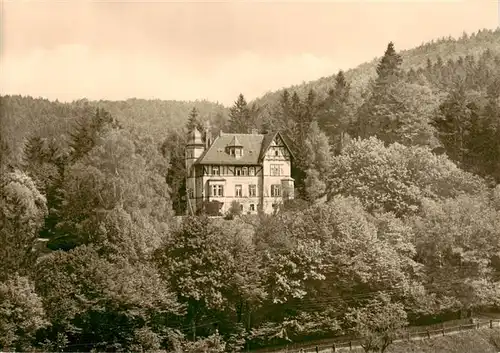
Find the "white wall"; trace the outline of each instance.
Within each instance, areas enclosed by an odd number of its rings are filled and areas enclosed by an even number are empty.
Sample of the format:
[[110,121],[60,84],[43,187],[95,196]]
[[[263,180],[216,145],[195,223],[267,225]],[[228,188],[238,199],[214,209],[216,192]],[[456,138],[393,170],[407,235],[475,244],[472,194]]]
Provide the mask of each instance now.
[[[255,176],[235,176],[231,175],[209,176],[200,176],[194,180],[194,178],[188,178],[187,183],[189,187],[194,187],[196,191],[197,201],[193,199],[191,203],[195,208],[199,208],[202,201],[207,200],[216,200],[223,203],[222,214],[226,213],[230,208],[233,201],[236,201],[242,205],[244,214],[249,213],[251,204],[255,204],[255,214],[261,205],[264,212],[269,213],[273,212],[272,204],[280,204],[284,201],[282,197],[271,197],[271,185],[283,185],[282,180],[291,177],[291,158],[286,148],[271,145],[265,156],[262,169],[257,172]],[[214,184],[217,185],[224,184],[224,197],[219,197],[210,196],[209,187]],[[271,166],[276,164],[281,166],[281,175],[271,176]],[[255,184],[257,193],[256,197],[249,197],[249,184]],[[242,185],[242,197],[236,197],[235,192],[235,185]],[[196,149],[194,152],[195,159],[199,157],[204,149]],[[226,179],[222,181],[210,181],[210,179]],[[204,200],[200,199],[202,195],[201,189],[203,189]],[[282,187],[282,196],[284,191]]]
[[[215,177],[213,176],[204,176],[202,179],[205,190],[205,195],[209,195],[208,192],[210,185],[217,185],[221,184],[224,185],[224,197],[214,197],[210,196],[210,200],[216,200],[224,203],[222,211],[223,214],[228,211],[233,201],[236,201],[243,205],[244,209],[243,212],[246,213],[250,210],[250,204],[255,204],[255,212],[256,214],[260,200],[260,192],[262,180],[260,172],[256,176],[234,176],[224,175]],[[256,185],[256,190],[257,194],[256,197],[249,197],[249,185],[253,184]],[[236,197],[236,185],[242,185],[242,197]],[[211,179],[218,179],[220,178],[226,179],[223,181],[208,181]]]

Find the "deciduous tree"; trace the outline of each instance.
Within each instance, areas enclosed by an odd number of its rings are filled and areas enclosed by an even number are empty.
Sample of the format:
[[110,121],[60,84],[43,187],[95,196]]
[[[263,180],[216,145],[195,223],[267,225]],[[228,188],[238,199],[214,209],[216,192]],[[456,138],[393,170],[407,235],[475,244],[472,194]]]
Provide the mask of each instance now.
[[44,218],[47,214],[46,199],[37,189],[32,179],[25,174],[18,170],[14,170],[3,175],[0,181],[0,242],[2,245],[0,248],[0,279],[4,278],[8,275],[17,272],[26,273],[33,264],[36,258],[34,247],[37,242],[38,234],[44,222]]
[[379,296],[368,301],[366,305],[362,307],[350,309],[345,316],[345,322],[350,327],[350,331],[362,339],[362,346],[365,352],[378,352],[383,353],[394,341],[400,334],[403,328],[408,325],[407,316],[403,306],[399,303],[391,302],[390,297],[381,293]]
[[133,347],[143,349],[159,347],[154,342],[161,341],[165,336],[165,324],[167,317],[174,318],[182,313],[182,307],[154,267],[144,262],[132,264],[126,259],[117,255],[110,260],[102,258],[93,247],[80,246],[68,252],[54,252],[40,260],[36,269],[36,281],[37,291],[42,297],[51,325],[45,333],[45,337],[51,341],[59,341],[58,332],[66,332],[68,344],[75,344],[91,335],[90,348],[101,349],[129,349]]
[[485,185],[482,179],[460,169],[444,155],[435,155],[428,148],[418,147],[407,147],[396,143],[386,147],[383,142],[375,138],[365,139],[356,139],[346,146],[340,155],[333,158],[329,188],[329,195],[341,194],[354,196],[360,199],[368,211],[374,211],[380,209],[393,212],[399,216],[409,215],[418,211],[424,198],[437,199],[442,199],[456,196],[462,193],[475,194],[484,190]]
[[45,318],[45,314],[41,299],[37,294],[33,285],[27,277],[21,277],[18,275],[14,275],[4,281],[0,281],[0,348],[6,351],[14,350],[25,351],[29,351],[36,344],[35,340],[37,331],[45,327],[48,323]]

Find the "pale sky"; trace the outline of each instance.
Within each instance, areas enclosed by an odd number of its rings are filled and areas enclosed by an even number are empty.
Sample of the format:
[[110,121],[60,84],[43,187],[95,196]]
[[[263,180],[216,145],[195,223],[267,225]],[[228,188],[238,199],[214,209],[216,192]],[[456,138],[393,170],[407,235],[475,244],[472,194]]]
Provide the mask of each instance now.
[[241,91],[248,100],[279,88],[332,75],[340,69],[349,69],[383,54],[388,41],[394,41],[397,50],[408,49],[435,38],[449,35],[460,36],[463,31],[470,33],[483,28],[495,29],[499,24],[499,0],[393,1],[325,1],[321,2],[245,1],[196,2],[138,1],[11,1],[2,0],[1,27],[0,89],[2,94],[19,94],[68,101],[81,98],[118,100],[134,97],[185,100],[206,99],[230,105]]

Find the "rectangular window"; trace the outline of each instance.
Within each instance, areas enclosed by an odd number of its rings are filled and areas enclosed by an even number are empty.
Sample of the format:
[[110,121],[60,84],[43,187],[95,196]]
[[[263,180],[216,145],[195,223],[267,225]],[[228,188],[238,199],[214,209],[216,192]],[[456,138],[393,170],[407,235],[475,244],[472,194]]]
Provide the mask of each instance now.
[[190,199],[194,198],[194,192],[192,188],[189,188],[188,191],[188,196]]
[[250,204],[250,211],[255,211],[255,205],[254,204]]
[[212,175],[217,176],[221,175],[220,174],[220,171],[218,166],[212,166]]
[[271,164],[270,167],[270,175],[273,176],[278,176],[282,175],[282,166],[279,164]]
[[254,167],[250,167],[249,170],[249,174],[250,176],[254,176],[255,174],[255,169]]
[[235,185],[235,196],[238,197],[242,197],[242,185]]
[[247,167],[243,167],[242,170],[242,175],[245,176],[249,173],[246,172],[248,171]]
[[271,197],[280,197],[281,195],[281,185],[277,184],[275,185],[271,185]]
[[250,185],[249,186],[249,197],[256,197],[256,185],[252,185],[254,184]]
[[210,189],[211,194],[210,195],[210,196],[217,197],[222,197],[223,195],[223,185],[212,185]]
[[235,175],[237,176],[241,176],[241,168],[236,168],[235,171]]

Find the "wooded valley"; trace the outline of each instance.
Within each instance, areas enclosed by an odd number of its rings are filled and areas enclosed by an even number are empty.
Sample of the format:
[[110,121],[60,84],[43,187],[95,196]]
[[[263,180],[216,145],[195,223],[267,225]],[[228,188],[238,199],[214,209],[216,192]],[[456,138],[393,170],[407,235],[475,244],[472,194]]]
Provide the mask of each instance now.
[[[0,99],[0,259],[0,349],[31,351],[116,351],[233,352],[337,336],[362,338],[366,352],[383,352],[407,325],[422,325],[471,316],[479,310],[500,311],[500,30],[484,30],[458,39],[446,38],[398,54],[396,42],[381,48],[381,57],[360,67],[312,82],[274,92],[248,103],[242,93],[231,108],[205,101],[187,102],[148,100],[52,102],[41,98],[3,95]],[[252,216],[235,213],[231,220],[204,216],[178,218],[185,213],[185,180],[184,152],[187,130],[203,126],[208,120],[212,130],[245,133],[255,128],[263,133],[279,130],[286,136],[295,157],[292,171],[297,191],[296,199],[283,204],[275,214]]]

